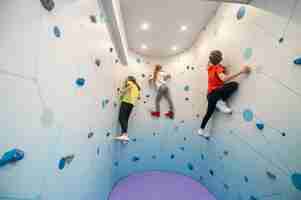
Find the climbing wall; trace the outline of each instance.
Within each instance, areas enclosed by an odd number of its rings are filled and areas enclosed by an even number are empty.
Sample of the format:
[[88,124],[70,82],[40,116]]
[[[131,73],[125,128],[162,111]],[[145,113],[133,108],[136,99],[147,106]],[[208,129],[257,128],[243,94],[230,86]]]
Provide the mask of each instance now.
[[0,22],[1,26],[0,41],[0,91],[1,95],[0,106],[1,135],[0,144],[0,155],[14,148],[22,150],[25,154],[24,158],[17,162],[8,163],[0,168],[0,200],[15,199],[44,199],[105,199],[112,187],[112,154],[111,141],[108,139],[113,129],[114,104],[111,100],[114,94],[115,84],[113,80],[113,74],[118,65],[118,60],[106,28],[107,19],[95,0],[88,1],[68,0],[55,1],[55,4],[48,7],[35,0],[3,0],[0,4]]
[[[135,108],[130,122],[129,133],[132,140],[127,144],[113,143],[113,162],[117,171],[114,175],[114,182],[130,174],[149,170],[169,171],[184,174],[193,178],[208,188],[218,199],[229,200],[301,200],[301,163],[300,150],[301,138],[300,134],[301,126],[301,84],[300,80],[301,70],[300,62],[301,50],[299,46],[301,30],[301,0],[253,0],[250,7],[237,4],[222,4],[215,17],[201,34],[194,46],[184,53],[171,58],[156,60],[151,58],[141,57],[132,53],[130,57],[129,66],[122,67],[116,74],[119,80],[115,85],[120,85],[127,75],[135,75],[142,88],[142,94],[141,99]],[[229,102],[234,111],[233,115],[227,116],[217,112],[212,119],[213,137],[208,141],[196,135],[196,131],[199,127],[206,108],[206,98],[207,78],[206,69],[209,51],[216,49],[222,50],[225,58],[223,64],[228,67],[229,71],[238,71],[242,65],[252,65],[252,73],[237,80],[241,82],[239,90]],[[154,93],[148,84],[147,78],[157,63],[162,64],[165,70],[171,73],[172,79],[169,84],[176,108],[175,121],[163,118],[157,119],[150,118],[149,111],[154,109]],[[167,111],[167,106],[162,101],[162,112]]]

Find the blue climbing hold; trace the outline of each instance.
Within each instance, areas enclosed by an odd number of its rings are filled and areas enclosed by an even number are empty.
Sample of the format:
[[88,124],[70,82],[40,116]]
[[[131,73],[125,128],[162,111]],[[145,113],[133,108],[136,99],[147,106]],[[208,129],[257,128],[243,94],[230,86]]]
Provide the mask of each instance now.
[[250,109],[246,109],[245,111],[244,109],[243,116],[244,120],[247,122],[248,122],[252,121],[254,116],[253,113]]
[[298,58],[294,60],[294,64],[299,65],[301,65],[301,57],[299,58]]
[[5,165],[11,163],[19,161],[23,159],[25,154],[22,150],[18,149],[13,149],[5,153],[4,154],[0,160],[0,167]]
[[76,85],[79,87],[83,87],[85,84],[85,79],[83,78],[78,78],[76,81]]
[[291,177],[292,182],[296,189],[300,190],[301,192],[301,174],[299,173],[294,173]]
[[194,165],[193,167],[192,163],[188,163],[187,165],[188,169],[192,171],[193,169],[194,171]]
[[277,176],[271,172],[269,171],[267,171],[266,174],[268,178],[272,180],[276,180],[277,178]]
[[55,26],[53,30],[54,31],[54,35],[58,38],[62,37],[61,36],[61,32],[58,26]]
[[132,159],[133,162],[137,162],[141,159],[137,156],[134,156]]
[[264,124],[262,122],[258,121],[256,122],[256,126],[259,130],[263,130],[264,128]]
[[173,154],[171,154],[170,158],[173,159],[175,158],[175,155]]
[[61,159],[60,159],[58,167],[60,170],[64,169],[66,162],[64,158],[63,158]]
[[252,57],[253,53],[253,49],[251,48],[246,48],[244,51],[243,55],[245,60],[248,60]]
[[241,6],[238,11],[237,14],[236,18],[237,16],[237,20],[240,20],[245,16],[246,12],[246,7],[245,6]]
[[100,153],[100,147],[98,147],[97,150],[97,155],[101,154]]
[[259,200],[257,198],[252,195],[253,196],[250,196],[249,200]]

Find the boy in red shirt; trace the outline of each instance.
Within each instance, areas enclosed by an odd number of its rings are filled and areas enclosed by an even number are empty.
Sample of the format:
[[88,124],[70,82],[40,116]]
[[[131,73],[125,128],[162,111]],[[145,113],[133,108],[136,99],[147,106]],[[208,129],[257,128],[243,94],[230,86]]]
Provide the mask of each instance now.
[[221,51],[217,50],[211,52],[209,57],[208,74],[208,96],[207,94],[208,105],[207,112],[204,117],[200,129],[198,130],[198,134],[208,139],[210,138],[210,131],[205,129],[208,122],[214,112],[216,108],[220,111],[227,114],[232,114],[232,109],[227,106],[226,101],[238,88],[239,84],[233,81],[229,82],[231,80],[241,75],[250,73],[250,67],[247,66],[243,67],[241,71],[235,74],[226,74],[225,67],[220,64],[223,59]]

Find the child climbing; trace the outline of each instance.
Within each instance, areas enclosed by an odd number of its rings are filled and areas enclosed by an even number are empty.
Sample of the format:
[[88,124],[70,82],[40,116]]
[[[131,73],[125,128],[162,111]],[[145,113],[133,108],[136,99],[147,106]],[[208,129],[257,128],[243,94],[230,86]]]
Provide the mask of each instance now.
[[151,112],[151,115],[154,117],[160,117],[160,102],[163,97],[166,99],[169,105],[169,110],[166,114],[165,112],[165,116],[171,119],[175,118],[174,117],[174,110],[173,103],[171,98],[170,91],[167,85],[167,80],[171,79],[171,75],[162,70],[162,66],[160,65],[156,65],[153,74],[150,78],[150,80],[149,80],[151,85],[154,86],[157,92],[156,101],[155,99],[156,110]]
[[237,82],[231,81],[235,78],[241,75],[250,73],[250,67],[246,66],[242,68],[242,70],[237,73],[233,74],[228,74],[224,66],[220,64],[223,59],[222,51],[216,50],[211,52],[209,57],[208,72],[208,95],[207,93],[208,106],[207,111],[202,121],[201,127],[198,131],[198,134],[208,139],[210,138],[210,131],[207,125],[208,122],[217,107],[220,112],[228,114],[232,114],[232,109],[227,105],[226,100],[237,90],[239,85]]
[[135,105],[140,95],[140,91],[141,89],[135,78],[132,76],[128,76],[128,77],[125,82],[123,89],[121,91],[121,104],[119,112],[119,122],[121,126],[121,132],[122,132],[120,136],[115,138],[115,139],[123,141],[129,141],[128,132],[127,134],[128,124],[129,118],[133,108]]

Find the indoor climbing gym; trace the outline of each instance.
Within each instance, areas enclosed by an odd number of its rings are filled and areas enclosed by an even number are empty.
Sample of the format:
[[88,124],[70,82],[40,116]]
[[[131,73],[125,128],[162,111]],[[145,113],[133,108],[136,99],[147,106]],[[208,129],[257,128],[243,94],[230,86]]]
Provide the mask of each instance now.
[[0,128],[0,200],[301,200],[301,0],[48,0],[0,0]]

